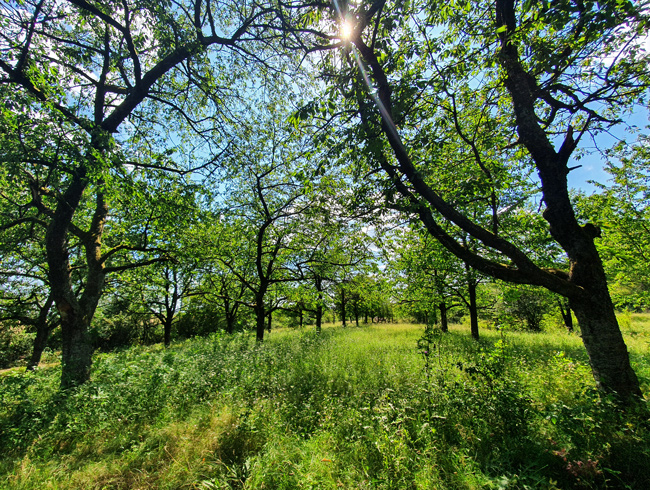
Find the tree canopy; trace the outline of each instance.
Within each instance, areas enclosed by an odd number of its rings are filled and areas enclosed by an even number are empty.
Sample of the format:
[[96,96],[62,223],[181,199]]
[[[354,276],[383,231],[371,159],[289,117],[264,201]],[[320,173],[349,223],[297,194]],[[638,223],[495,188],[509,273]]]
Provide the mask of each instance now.
[[568,180],[576,158],[595,158],[586,142],[612,130],[623,131],[629,114],[647,109],[648,59],[643,47],[649,25],[644,5],[628,1],[420,2],[253,2],[195,0],[98,2],[33,0],[9,2],[2,12],[0,43],[0,161],[0,273],[15,287],[2,289],[2,317],[9,320],[16,308],[23,309],[22,322],[61,327],[62,389],[74,387],[90,379],[93,318],[116,294],[113,286],[123,281],[123,301],[139,300],[164,327],[166,345],[184,308],[219,324],[209,308],[216,308],[230,333],[243,309],[253,313],[257,340],[262,341],[275,312],[313,315],[319,330],[325,310],[337,304],[344,323],[350,314],[392,317],[392,305],[412,303],[415,316],[438,314],[445,320],[456,299],[470,311],[472,337],[478,338],[478,293],[482,281],[497,280],[527,287],[507,290],[512,304],[529,307],[527,286],[544,287],[546,306],[558,298],[575,313],[597,385],[627,401],[642,394],[615,316],[615,305],[647,307],[646,269],[638,267],[647,251],[647,142],[643,136],[635,146],[620,144],[607,168],[613,178],[596,198],[575,197]]

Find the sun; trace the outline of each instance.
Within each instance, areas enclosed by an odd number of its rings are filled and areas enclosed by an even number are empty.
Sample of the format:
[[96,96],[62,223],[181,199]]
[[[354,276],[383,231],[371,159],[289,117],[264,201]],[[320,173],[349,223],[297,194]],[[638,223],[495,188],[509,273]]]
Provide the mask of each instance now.
[[350,41],[354,33],[355,24],[348,19],[341,22],[339,34],[341,39],[345,41]]

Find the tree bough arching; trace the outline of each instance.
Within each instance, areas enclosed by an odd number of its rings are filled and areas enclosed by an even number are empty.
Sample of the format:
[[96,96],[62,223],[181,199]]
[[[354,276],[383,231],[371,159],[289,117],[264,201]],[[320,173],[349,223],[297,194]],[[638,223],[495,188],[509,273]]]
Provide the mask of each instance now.
[[[508,282],[541,286],[567,298],[580,324],[582,336],[596,382],[602,390],[615,393],[626,402],[642,395],[616,318],[603,267],[594,242],[601,232],[596,226],[577,222],[568,191],[569,162],[583,136],[606,130],[621,122],[621,115],[641,99],[648,87],[647,60],[634,47],[645,32],[643,14],[630,2],[519,2],[508,0],[492,2],[390,2],[380,0],[370,5],[337,4],[337,18],[356,19],[356,26],[345,40],[334,36],[314,36],[309,50],[330,53],[329,64],[323,64],[336,85],[330,93],[349,106],[356,102],[361,122],[356,134],[365,139],[368,159],[387,174],[394,189],[401,197],[403,208],[418,216],[430,234],[455,255],[480,272]],[[475,165],[482,169],[493,190],[498,188],[486,163],[489,159],[507,170],[519,162],[531,162],[540,178],[544,217],[552,237],[568,256],[568,271],[538,265],[534,253],[519,244],[516,236],[458,210],[437,186],[435,171],[456,157],[444,150],[452,139],[462,140]],[[511,137],[499,147],[485,143],[484,134],[509,129]],[[453,237],[449,225],[474,239],[480,247],[471,250]],[[490,195],[476,187],[468,199],[490,201]],[[463,110],[473,110],[472,131],[466,131]],[[498,205],[490,207],[496,219]],[[330,74],[338,68],[338,79]],[[306,28],[302,36],[313,35]]]

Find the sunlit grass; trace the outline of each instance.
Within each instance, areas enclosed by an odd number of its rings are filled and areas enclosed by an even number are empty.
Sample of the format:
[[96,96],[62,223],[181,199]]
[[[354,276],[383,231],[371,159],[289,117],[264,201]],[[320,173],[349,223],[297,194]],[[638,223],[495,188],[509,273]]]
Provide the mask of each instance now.
[[[646,488],[650,463],[650,439],[638,416],[622,413],[597,395],[580,337],[558,329],[539,334],[481,329],[481,342],[472,341],[467,326],[453,325],[449,334],[434,337],[428,364],[415,347],[424,327],[410,324],[375,324],[358,327],[325,326],[320,337],[309,326],[300,331],[276,328],[262,345],[257,345],[252,335],[216,336],[177,343],[169,349],[136,347],[119,353],[97,355],[91,383],[63,398],[57,393],[59,368],[43,369],[34,374],[10,373],[0,379],[0,444],[5,449],[0,461],[0,488],[16,489],[249,488],[397,488],[552,488],[551,481],[559,488]],[[630,315],[621,322],[637,372],[648,373],[649,315]]]

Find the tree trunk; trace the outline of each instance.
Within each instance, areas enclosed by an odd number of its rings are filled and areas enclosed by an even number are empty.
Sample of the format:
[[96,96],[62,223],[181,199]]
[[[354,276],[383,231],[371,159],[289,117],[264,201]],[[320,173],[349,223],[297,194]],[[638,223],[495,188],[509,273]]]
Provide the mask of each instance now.
[[569,298],[569,315],[572,309],[579,323],[582,340],[588,354],[592,371],[598,387],[607,392],[614,392],[621,400],[628,401],[643,396],[635,373],[631,366],[627,349],[616,316],[607,285],[604,269],[588,227],[582,235],[575,238],[575,247],[570,250],[569,256],[571,260],[571,281],[583,287],[584,293],[575,295]]
[[226,313],[226,333],[231,335],[234,331],[234,315],[232,315],[227,312]]
[[256,339],[258,342],[262,342],[264,338],[264,333],[266,325],[265,324],[265,309],[263,303],[256,305],[255,309],[256,319]]
[[323,294],[319,288],[318,298],[316,308],[316,332],[320,334],[322,329],[323,307]]
[[345,291],[342,287],[341,292],[341,312],[342,326],[346,328],[346,304]]
[[474,340],[479,340],[479,332],[477,306],[476,294],[476,290],[477,284],[473,281],[469,281],[468,286],[469,303],[470,323],[470,327],[471,335]]
[[79,315],[74,312],[69,313],[61,317],[62,339],[62,356],[61,363],[62,367],[61,388],[66,389],[81,385],[90,379],[90,372],[92,361],[93,348],[88,333],[88,323],[83,315]]
[[441,323],[441,330],[444,334],[448,332],[448,326],[447,307],[445,302],[441,301],[439,304],[440,315]]
[[271,332],[272,324],[272,311],[269,310],[268,315],[267,332],[269,333]]
[[558,304],[562,318],[569,334],[574,332],[573,318],[571,313],[571,309],[567,301],[566,307],[563,303],[562,300],[558,300]]
[[264,338],[264,333],[266,326],[266,318],[265,297],[266,289],[263,284],[261,287],[261,289],[256,292],[255,297],[256,300],[254,309],[256,317],[256,339],[258,342],[262,342]]
[[40,322],[37,326],[37,331],[35,339],[31,356],[26,368],[26,369],[31,371],[35,369],[39,365],[41,360],[42,354],[47,344],[47,342],[51,328],[48,324],[40,324]]
[[224,300],[225,313],[226,325],[226,333],[231,335],[234,331],[234,323],[236,316],[236,312],[237,308],[236,303],[231,309],[229,300]]
[[598,387],[606,392],[615,392],[622,400],[629,400],[636,397],[641,399],[642,395],[637,377],[630,364],[628,352],[618,325],[608,292],[605,288],[600,295],[593,291],[591,296],[583,300],[572,299],[569,306],[574,311],[580,326],[581,336],[589,357],[591,368]]
[[319,303],[316,308],[316,332],[321,334],[322,326],[323,310],[323,306]]
[[37,330],[32,352],[30,359],[25,370],[32,371],[40,364],[42,354],[47,344],[47,342],[50,332],[57,325],[48,323],[48,316],[54,302],[53,295],[50,293],[44,305],[40,308],[39,315],[36,321],[36,328]]
[[164,330],[164,345],[165,347],[169,347],[171,342],[171,333],[172,327],[173,315],[169,314],[165,317],[163,324]]
[[77,300],[73,290],[68,245],[68,233],[74,213],[78,206],[87,184],[84,169],[78,169],[63,197],[58,204],[46,233],[46,246],[48,266],[48,277],[53,298],[61,319],[62,339],[62,360],[61,389],[68,389],[82,384],[90,378],[90,370],[93,350],[88,331],[103,289],[105,275],[101,258],[101,239],[108,210],[101,193],[97,193],[96,206],[91,225],[91,233],[86,234],[83,239],[87,266],[86,283],[81,299]]

